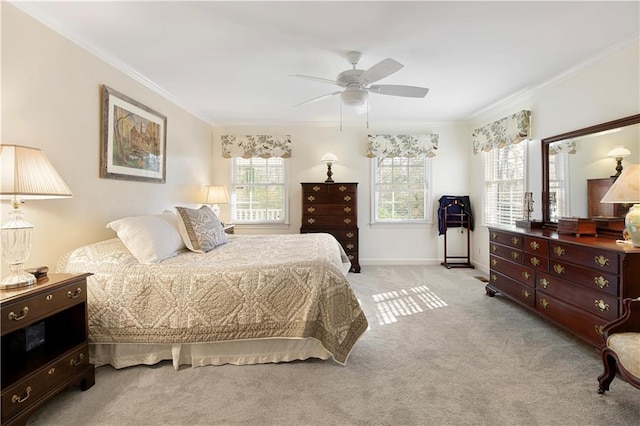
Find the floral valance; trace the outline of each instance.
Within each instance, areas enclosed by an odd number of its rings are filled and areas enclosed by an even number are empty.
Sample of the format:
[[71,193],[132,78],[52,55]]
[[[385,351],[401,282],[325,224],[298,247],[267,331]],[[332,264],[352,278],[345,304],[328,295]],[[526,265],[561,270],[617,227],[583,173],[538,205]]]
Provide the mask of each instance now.
[[484,126],[473,131],[473,146],[474,154],[483,151],[487,152],[497,148],[502,148],[509,145],[518,143],[529,138],[530,134],[530,111],[524,110]]
[[222,145],[222,156],[225,158],[232,158],[236,157],[249,158],[259,157],[263,158],[278,157],[287,158],[291,157],[292,150],[291,135],[221,135]]
[[369,135],[368,151],[367,155],[369,158],[380,157],[386,158],[401,157],[413,158],[420,157],[435,157],[437,152],[438,138],[438,134],[420,135],[409,135],[405,134],[395,135],[380,134],[376,135]]
[[576,141],[565,140],[565,141],[554,142],[549,145],[549,155],[555,155],[564,153],[569,154],[576,154]]

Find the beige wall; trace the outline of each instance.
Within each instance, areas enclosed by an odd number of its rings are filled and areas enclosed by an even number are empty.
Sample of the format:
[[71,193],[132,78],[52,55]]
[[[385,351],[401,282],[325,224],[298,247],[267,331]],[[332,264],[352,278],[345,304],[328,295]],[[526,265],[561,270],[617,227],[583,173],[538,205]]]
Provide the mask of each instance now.
[[[158,213],[177,204],[195,204],[203,185],[211,182],[212,130],[210,126],[131,78],[44,26],[6,2],[1,2],[2,68],[1,143],[32,146],[42,149],[75,195],[72,199],[34,201],[23,204],[26,219],[34,225],[33,250],[26,266],[49,265],[52,269],[57,258],[71,248],[114,236],[104,225],[110,221],[123,216]],[[100,84],[106,85],[167,116],[167,184],[159,184],[99,179],[100,113]],[[6,222],[9,203],[3,200],[1,223]]]

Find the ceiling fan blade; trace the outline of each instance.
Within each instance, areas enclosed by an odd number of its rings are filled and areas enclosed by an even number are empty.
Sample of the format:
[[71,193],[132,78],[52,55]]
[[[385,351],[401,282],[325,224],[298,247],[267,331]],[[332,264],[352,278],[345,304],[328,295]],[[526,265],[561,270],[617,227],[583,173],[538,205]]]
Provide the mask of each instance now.
[[342,93],[342,91],[337,91],[335,92],[329,93],[303,102],[296,105],[295,106],[295,107],[302,106],[302,105],[315,103],[323,100],[335,95]]
[[403,65],[396,61],[390,58],[388,58],[374,65],[367,70],[360,76],[360,80],[365,86],[388,76],[396,72],[401,69]]
[[372,93],[396,96],[420,98],[425,97],[429,90],[428,88],[418,87],[414,86],[398,85],[372,85],[366,89]]
[[301,78],[320,82],[332,84],[334,85],[338,85],[338,83],[334,80],[327,79],[318,77],[309,76],[297,74],[292,74],[291,77]]

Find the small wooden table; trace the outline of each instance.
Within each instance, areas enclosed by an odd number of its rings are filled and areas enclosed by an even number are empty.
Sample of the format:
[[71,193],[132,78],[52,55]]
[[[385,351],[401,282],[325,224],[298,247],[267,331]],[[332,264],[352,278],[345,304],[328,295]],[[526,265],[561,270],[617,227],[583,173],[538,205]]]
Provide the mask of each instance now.
[[89,363],[87,309],[87,286],[86,279],[90,274],[51,274],[39,280],[32,286],[0,291],[1,339],[1,424],[6,425],[24,424],[29,416],[46,401],[70,385],[78,384],[84,392],[95,384],[94,364]]

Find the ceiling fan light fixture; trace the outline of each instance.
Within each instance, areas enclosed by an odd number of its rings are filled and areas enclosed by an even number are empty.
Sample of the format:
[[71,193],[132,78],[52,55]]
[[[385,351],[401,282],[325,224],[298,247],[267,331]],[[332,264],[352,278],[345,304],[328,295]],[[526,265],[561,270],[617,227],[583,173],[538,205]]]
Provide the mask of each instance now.
[[344,105],[348,106],[357,107],[361,107],[366,105],[367,99],[367,91],[363,89],[359,88],[346,88],[341,94],[341,99]]

